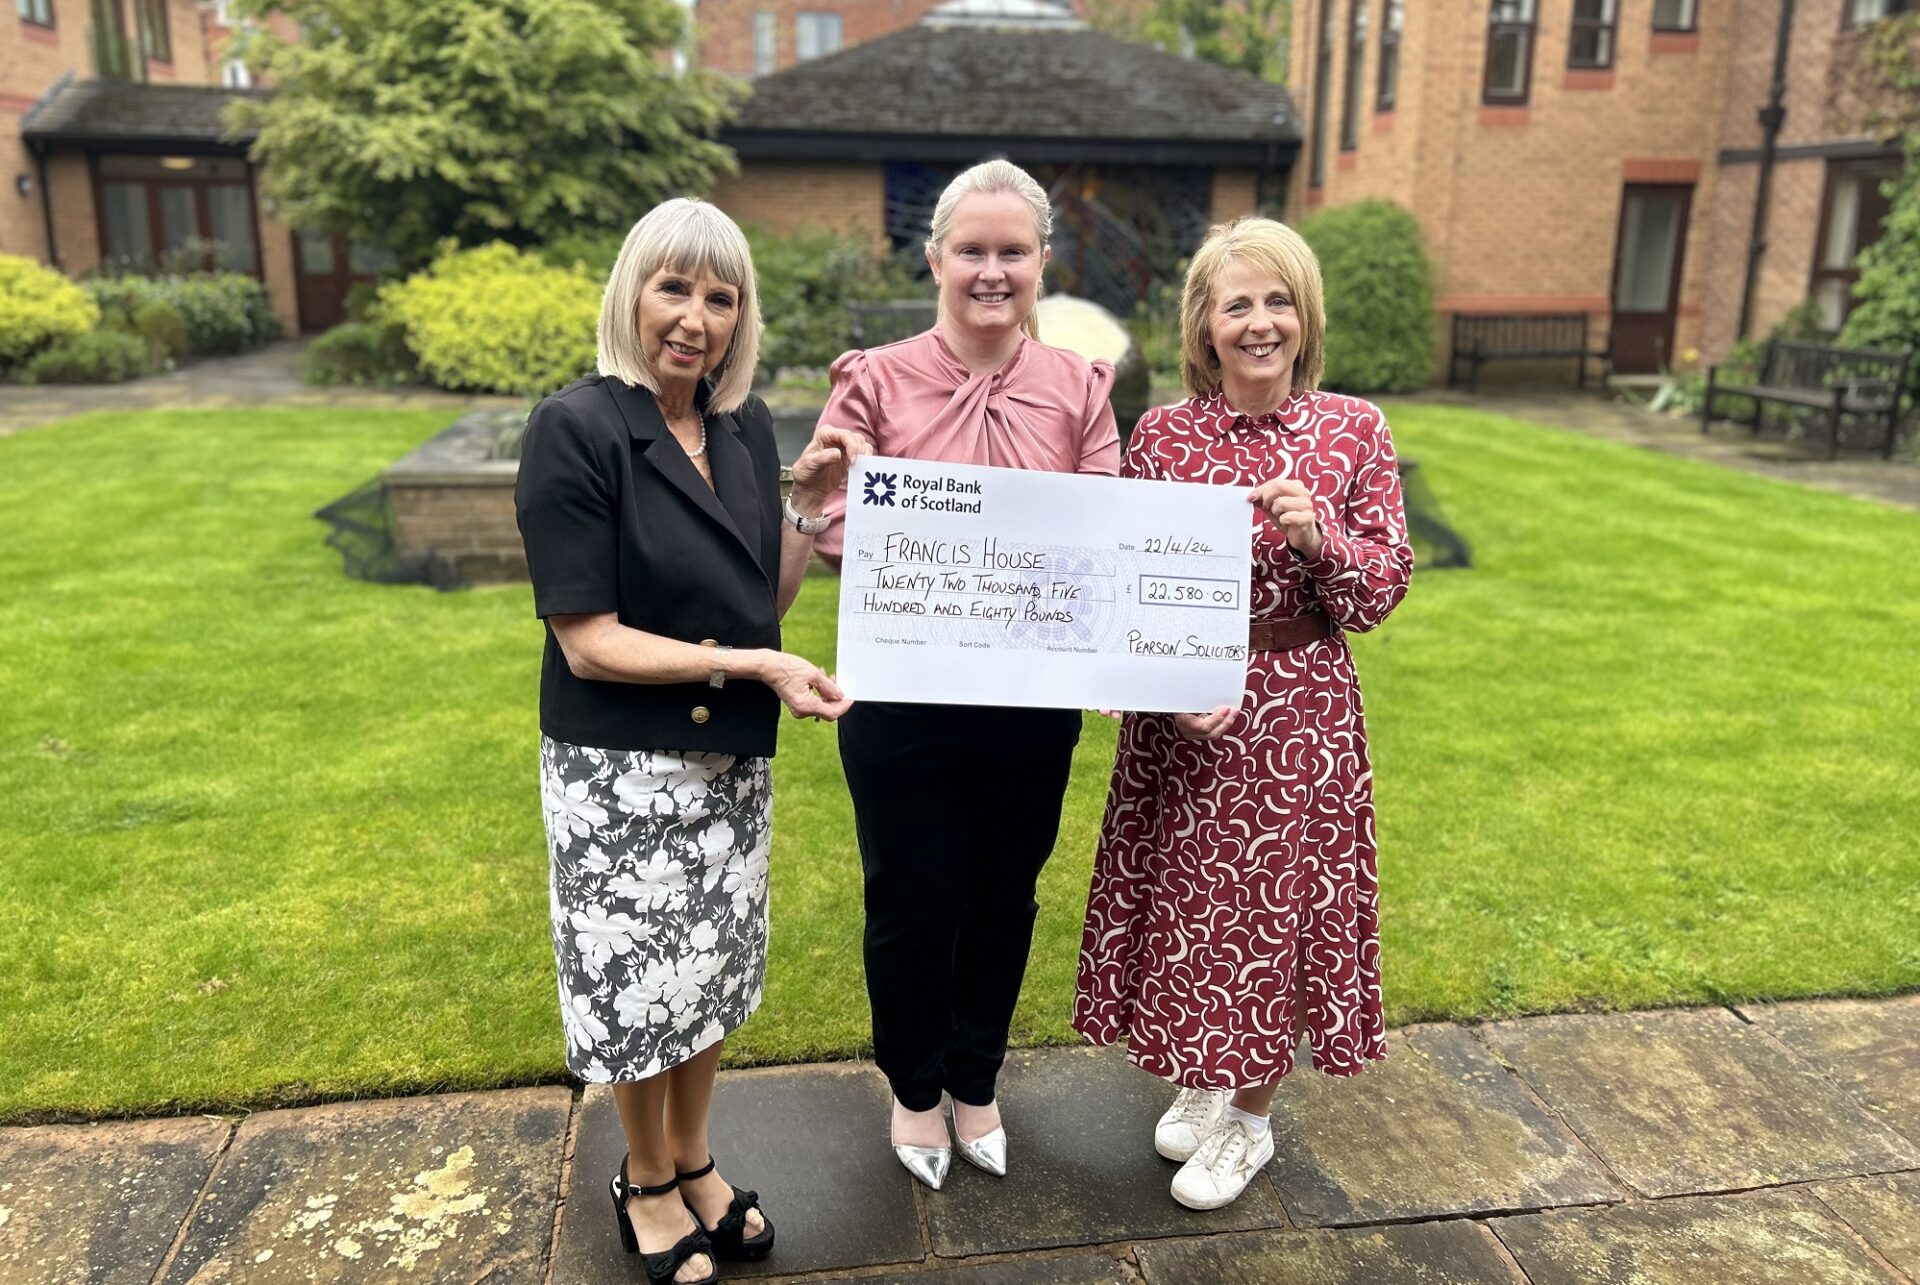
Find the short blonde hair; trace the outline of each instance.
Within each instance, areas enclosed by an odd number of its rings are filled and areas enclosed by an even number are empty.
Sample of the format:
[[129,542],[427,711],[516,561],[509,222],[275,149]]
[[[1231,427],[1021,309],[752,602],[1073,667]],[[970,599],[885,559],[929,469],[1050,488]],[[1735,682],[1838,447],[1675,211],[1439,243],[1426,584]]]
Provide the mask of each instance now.
[[[1012,194],[1027,204],[1033,216],[1037,241],[1043,254],[1049,242],[1054,212],[1046,191],[1025,170],[1002,158],[996,158],[975,165],[957,175],[943,191],[936,205],[925,246],[929,258],[939,259],[958,205],[968,195]],[[1030,311],[1021,328],[1035,339],[1039,333],[1037,315]],[[1035,303],[1044,291],[1043,282],[1036,291]]]
[[659,393],[658,380],[647,364],[638,331],[637,312],[644,284],[663,268],[678,272],[709,273],[738,291],[737,323],[727,351],[709,377],[714,384],[709,407],[724,414],[737,410],[749,394],[755,373],[762,328],[757,287],[749,244],[738,226],[718,208],[693,198],[674,198],[654,207],[632,227],[609,275],[599,319],[597,369],[600,374]]
[[1317,258],[1299,234],[1282,223],[1262,217],[1247,217],[1213,227],[1190,263],[1184,287],[1181,314],[1182,339],[1181,372],[1184,385],[1192,396],[1207,396],[1219,390],[1222,370],[1209,338],[1215,281],[1230,263],[1246,263],[1274,273],[1289,289],[1300,324],[1301,341],[1292,372],[1290,392],[1317,390],[1324,370],[1325,317],[1323,284]]

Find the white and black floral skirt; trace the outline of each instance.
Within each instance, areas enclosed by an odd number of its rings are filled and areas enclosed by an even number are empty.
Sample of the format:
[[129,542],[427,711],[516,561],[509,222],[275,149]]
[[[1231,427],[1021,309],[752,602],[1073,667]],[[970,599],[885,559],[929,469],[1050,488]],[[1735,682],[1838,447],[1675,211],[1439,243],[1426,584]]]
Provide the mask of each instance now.
[[600,750],[542,738],[542,796],[551,861],[551,921],[569,1069],[586,1082],[619,1083],[651,1077],[708,1049],[745,1021],[761,1002],[767,944],[771,785],[767,759],[713,753]]

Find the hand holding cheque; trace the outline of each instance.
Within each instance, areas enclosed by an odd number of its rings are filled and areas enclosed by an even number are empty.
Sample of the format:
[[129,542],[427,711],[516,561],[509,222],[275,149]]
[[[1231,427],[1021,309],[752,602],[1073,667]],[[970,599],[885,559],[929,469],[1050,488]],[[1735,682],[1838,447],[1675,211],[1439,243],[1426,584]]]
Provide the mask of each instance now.
[[1246,489],[937,463],[864,455],[852,463],[841,587],[839,677],[846,694],[856,700],[1198,712],[1238,705],[1245,681],[1251,560]]

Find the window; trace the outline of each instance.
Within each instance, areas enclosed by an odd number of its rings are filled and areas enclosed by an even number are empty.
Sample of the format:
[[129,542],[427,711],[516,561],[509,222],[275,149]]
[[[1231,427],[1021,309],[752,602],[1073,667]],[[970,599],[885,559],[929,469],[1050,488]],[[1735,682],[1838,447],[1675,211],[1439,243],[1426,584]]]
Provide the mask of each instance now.
[[228,88],[243,89],[250,88],[253,84],[253,79],[250,71],[244,61],[237,57],[229,57],[222,66],[222,84]]
[[1881,158],[1862,161],[1833,161],[1828,164],[1821,225],[1810,286],[1822,329],[1837,333],[1853,306],[1851,290],[1859,275],[1856,263],[1859,252],[1878,240],[1890,203],[1882,191],[1883,184],[1899,175],[1901,163],[1899,158]]
[[190,255],[194,266],[206,266],[258,275],[259,265],[252,200],[245,162],[232,158],[186,157],[105,156],[99,161],[103,251],[109,261],[137,269],[152,269],[167,255]]
[[214,16],[214,21],[217,25],[229,27],[234,25],[230,11],[230,0],[216,0],[213,6]]
[[1364,80],[1362,75],[1366,38],[1367,18],[1365,0],[1351,0],[1348,29],[1346,73],[1340,143],[1341,151],[1354,151],[1358,146]]
[[1319,32],[1313,90],[1312,149],[1309,181],[1312,188],[1324,187],[1326,170],[1327,121],[1330,106],[1329,84],[1336,31],[1336,22],[1333,0],[1323,0],[1323,16]]
[[796,59],[804,61],[834,52],[842,46],[842,21],[839,13],[802,12],[795,15]]
[[1914,0],[1845,0],[1844,12],[1847,27],[1859,28],[1906,11],[1914,7]]
[[153,61],[172,62],[172,56],[167,0],[136,0],[140,7],[141,27],[141,45],[143,57]]
[[1385,112],[1393,109],[1397,101],[1397,86],[1401,42],[1405,16],[1405,0],[1387,0],[1382,24],[1377,78],[1376,111]]
[[1578,69],[1607,69],[1613,67],[1617,0],[1574,0],[1567,66]]
[[1529,97],[1536,0],[1491,0],[1488,44],[1483,87],[1483,101],[1492,104],[1525,104]]
[[55,25],[52,4],[52,0],[17,0],[17,11],[20,18],[29,23],[50,28]]
[[762,9],[755,11],[753,19],[753,74],[757,76],[771,73],[777,67],[777,15],[771,10]]
[[1654,0],[1652,27],[1655,31],[1668,32],[1692,32],[1696,30],[1697,20],[1697,0]]

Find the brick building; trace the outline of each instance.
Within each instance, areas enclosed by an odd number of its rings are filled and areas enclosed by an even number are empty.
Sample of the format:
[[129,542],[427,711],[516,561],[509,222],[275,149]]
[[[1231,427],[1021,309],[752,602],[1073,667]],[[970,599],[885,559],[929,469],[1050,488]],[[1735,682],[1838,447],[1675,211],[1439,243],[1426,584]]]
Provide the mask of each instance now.
[[0,152],[8,183],[0,192],[0,252],[32,257],[77,275],[96,270],[108,259],[147,266],[197,240],[219,244],[218,264],[265,280],[279,320],[291,330],[300,327],[299,252],[292,233],[266,210],[244,145],[222,140],[219,107],[248,77],[230,54],[234,28],[224,5],[190,0],[16,0],[15,13],[0,17]]
[[[1308,210],[1370,197],[1395,199],[1419,218],[1436,265],[1439,313],[1587,312],[1611,339],[1622,372],[1652,371],[1695,348],[1715,360],[1735,341],[1745,298],[1750,333],[1762,333],[1802,299],[1816,295],[1834,328],[1844,316],[1853,255],[1874,237],[1884,208],[1876,183],[1900,164],[1894,145],[1838,133],[1829,119],[1831,78],[1858,49],[1866,25],[1899,9],[1902,0],[1799,0],[1786,35],[1785,125],[1775,154],[1762,235],[1753,237],[1762,155],[1759,110],[1768,104],[1782,0],[1428,0],[1298,0],[1290,72],[1305,123],[1307,155],[1293,177],[1289,207]],[[1750,300],[1746,285],[1750,242],[1763,242]]]
[[758,79],[752,96],[720,137],[740,158],[740,173],[719,183],[711,198],[741,222],[779,232],[814,227],[863,232],[880,245],[915,253],[939,191],[957,170],[994,154],[1025,165],[1051,192],[1057,209],[1049,285],[1128,312],[1150,283],[1169,277],[1214,221],[1250,212],[1284,193],[1301,137],[1291,100],[1283,87],[1091,30],[1063,5],[1037,0],[948,0],[910,27]]

